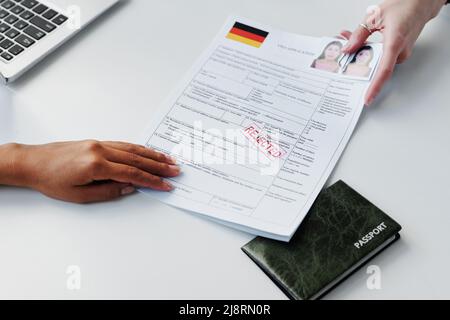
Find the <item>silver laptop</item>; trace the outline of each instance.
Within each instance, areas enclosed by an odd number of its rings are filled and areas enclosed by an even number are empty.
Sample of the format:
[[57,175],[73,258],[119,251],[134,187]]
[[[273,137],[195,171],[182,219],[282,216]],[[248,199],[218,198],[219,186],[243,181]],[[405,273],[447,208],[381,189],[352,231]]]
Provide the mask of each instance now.
[[0,0],[0,81],[7,83],[15,80],[31,67],[115,4],[121,0]]

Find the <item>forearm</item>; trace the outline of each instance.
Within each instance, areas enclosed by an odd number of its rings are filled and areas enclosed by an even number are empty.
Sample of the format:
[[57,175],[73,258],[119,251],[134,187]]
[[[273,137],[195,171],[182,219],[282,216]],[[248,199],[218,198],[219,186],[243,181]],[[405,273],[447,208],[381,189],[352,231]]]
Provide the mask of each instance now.
[[4,145],[0,145],[0,185],[21,186],[26,186],[25,180],[25,174],[23,171],[21,163],[23,162],[23,150],[24,146],[17,144],[6,144]]

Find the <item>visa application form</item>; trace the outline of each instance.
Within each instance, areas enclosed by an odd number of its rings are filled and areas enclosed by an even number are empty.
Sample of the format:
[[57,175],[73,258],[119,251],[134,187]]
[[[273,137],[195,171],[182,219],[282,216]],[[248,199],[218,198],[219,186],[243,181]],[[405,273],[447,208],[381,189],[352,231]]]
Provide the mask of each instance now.
[[215,39],[153,118],[145,134],[143,145],[174,156],[183,170],[181,176],[168,180],[175,188],[170,194],[143,189],[145,194],[169,204],[207,217],[218,222],[258,235],[289,242],[324,185],[350,138],[363,108],[363,99],[378,61],[382,49],[380,44],[373,44],[352,56],[343,55],[340,50],[346,41],[330,38],[317,38],[292,34],[239,17],[230,17]]

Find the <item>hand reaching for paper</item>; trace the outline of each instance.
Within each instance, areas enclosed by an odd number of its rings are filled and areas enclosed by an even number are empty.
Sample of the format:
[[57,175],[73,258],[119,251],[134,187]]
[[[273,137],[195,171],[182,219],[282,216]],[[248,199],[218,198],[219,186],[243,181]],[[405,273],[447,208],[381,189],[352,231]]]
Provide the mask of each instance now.
[[32,188],[52,198],[79,203],[85,203],[110,200],[135,192],[135,187],[143,187],[163,191],[172,191],[172,186],[162,178],[177,176],[181,171],[175,164],[175,160],[168,156],[142,146],[121,142],[80,141],[82,142],[73,142],[55,143],[37,146],[30,146],[14,144],[0,146],[0,184]]
[[347,53],[352,53],[362,46],[373,32],[381,32],[383,35],[384,52],[377,72],[365,98],[366,105],[370,105],[380,92],[383,86],[390,78],[397,63],[402,63],[410,57],[415,43],[426,24],[437,15],[446,2],[446,0],[385,0],[378,6],[372,8],[366,16],[361,24],[353,33],[346,30],[341,32],[342,36],[349,40],[348,45],[342,49]]

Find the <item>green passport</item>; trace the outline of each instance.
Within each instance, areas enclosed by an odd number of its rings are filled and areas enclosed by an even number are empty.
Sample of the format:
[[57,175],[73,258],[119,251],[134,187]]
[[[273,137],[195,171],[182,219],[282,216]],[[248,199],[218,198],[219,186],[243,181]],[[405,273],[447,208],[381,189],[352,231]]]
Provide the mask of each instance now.
[[385,248],[399,238],[400,225],[341,180],[335,184],[321,192],[301,225],[289,243],[258,237],[241,248],[291,299],[303,300],[310,299],[317,299],[321,297]]

